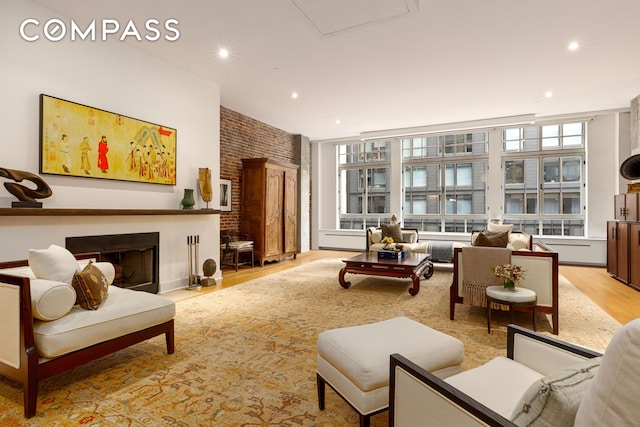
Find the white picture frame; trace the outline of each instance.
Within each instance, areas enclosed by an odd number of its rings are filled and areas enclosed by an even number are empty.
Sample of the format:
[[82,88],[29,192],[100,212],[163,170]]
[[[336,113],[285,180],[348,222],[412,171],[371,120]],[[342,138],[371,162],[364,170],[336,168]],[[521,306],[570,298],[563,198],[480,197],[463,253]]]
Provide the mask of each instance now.
[[227,179],[220,179],[220,210],[224,212],[230,212],[232,205],[232,181]]

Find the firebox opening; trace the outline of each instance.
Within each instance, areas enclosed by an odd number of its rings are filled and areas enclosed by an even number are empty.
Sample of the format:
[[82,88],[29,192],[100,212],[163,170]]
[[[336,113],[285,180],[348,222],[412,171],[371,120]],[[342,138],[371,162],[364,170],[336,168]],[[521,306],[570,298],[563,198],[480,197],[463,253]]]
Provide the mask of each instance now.
[[116,272],[113,285],[130,289],[158,293],[159,289],[159,233],[153,232],[151,233],[142,233],[111,235],[66,237],[66,247],[74,254],[81,253],[96,252],[100,253],[100,261],[112,262]]

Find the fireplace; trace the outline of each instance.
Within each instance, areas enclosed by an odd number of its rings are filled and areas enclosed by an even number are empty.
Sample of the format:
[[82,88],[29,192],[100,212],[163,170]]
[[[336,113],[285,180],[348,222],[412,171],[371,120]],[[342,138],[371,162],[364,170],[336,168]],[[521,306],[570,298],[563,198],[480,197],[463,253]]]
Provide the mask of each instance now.
[[66,249],[75,254],[81,253],[96,252],[100,253],[99,261],[111,262],[114,266],[116,274],[113,284],[120,287],[154,293],[158,293],[159,289],[159,232],[141,233],[91,236],[67,237],[65,241]]

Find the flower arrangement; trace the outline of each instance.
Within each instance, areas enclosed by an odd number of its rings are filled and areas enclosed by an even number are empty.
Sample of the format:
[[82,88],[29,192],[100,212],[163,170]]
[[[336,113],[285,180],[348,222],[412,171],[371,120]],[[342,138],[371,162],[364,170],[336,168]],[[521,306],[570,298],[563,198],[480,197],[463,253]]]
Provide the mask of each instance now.
[[394,242],[394,239],[390,236],[386,236],[381,240],[381,244],[382,242],[385,249],[389,249]]
[[504,280],[504,288],[514,288],[521,279],[524,278],[526,270],[523,270],[521,266],[510,264],[506,264],[502,265],[498,265],[490,268],[494,275]]

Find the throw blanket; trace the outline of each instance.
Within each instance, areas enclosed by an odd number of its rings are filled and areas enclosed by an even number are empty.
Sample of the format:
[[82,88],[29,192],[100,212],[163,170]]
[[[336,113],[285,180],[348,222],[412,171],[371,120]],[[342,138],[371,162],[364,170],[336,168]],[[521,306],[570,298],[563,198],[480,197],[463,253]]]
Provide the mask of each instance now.
[[426,252],[431,254],[431,260],[435,262],[452,262],[453,256],[453,242],[449,241],[429,241],[427,244]]
[[491,272],[490,268],[497,265],[506,264],[511,262],[511,250],[505,248],[485,247],[474,246],[462,248],[463,280],[461,294],[464,299],[464,303],[482,307],[486,307],[486,286],[503,285],[503,280],[497,277]]

